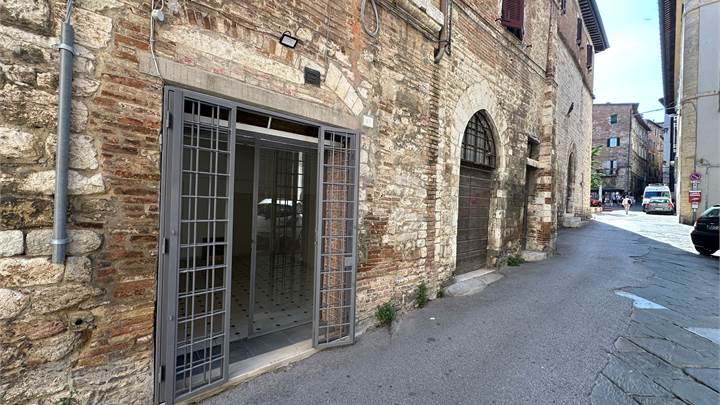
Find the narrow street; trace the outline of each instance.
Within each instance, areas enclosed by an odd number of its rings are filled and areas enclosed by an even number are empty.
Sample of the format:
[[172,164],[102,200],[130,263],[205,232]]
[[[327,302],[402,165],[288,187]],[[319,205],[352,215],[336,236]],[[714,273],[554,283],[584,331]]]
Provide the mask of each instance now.
[[500,269],[504,277],[475,296],[437,299],[424,308],[404,315],[395,331],[375,330],[360,336],[354,346],[323,351],[285,370],[267,374],[206,401],[207,404],[318,403],[408,404],[413,403],[622,403],[672,403],[717,404],[720,399],[720,320],[718,302],[718,259],[696,255],[689,245],[689,227],[677,223],[675,217],[650,216],[640,212],[605,212],[582,228],[560,231],[557,256],[542,262]]

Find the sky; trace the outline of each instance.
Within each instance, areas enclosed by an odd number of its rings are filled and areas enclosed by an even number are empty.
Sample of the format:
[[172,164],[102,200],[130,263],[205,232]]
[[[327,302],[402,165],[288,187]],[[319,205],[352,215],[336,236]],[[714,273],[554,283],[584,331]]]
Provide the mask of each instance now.
[[[661,109],[662,105],[657,100],[663,96],[660,47],[658,0],[596,0],[608,39],[610,47],[604,51],[596,54],[594,84],[595,103],[618,102],[639,102],[639,112]],[[646,118],[661,122],[663,121],[663,111],[642,114]]]

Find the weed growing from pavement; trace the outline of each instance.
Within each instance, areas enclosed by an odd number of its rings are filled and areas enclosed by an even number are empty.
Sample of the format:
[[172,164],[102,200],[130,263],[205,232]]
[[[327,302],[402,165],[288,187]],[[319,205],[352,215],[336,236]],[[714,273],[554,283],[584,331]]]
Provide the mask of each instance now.
[[441,287],[441,288],[438,289],[436,296],[436,298],[443,298],[445,293],[445,289]]
[[417,289],[415,299],[415,303],[416,307],[421,308],[425,306],[429,302],[428,287],[424,281],[419,284]]
[[396,310],[391,302],[387,302],[377,307],[375,314],[376,317],[380,326],[390,326],[395,318],[396,318],[397,314]]
[[68,396],[59,399],[58,402],[59,405],[72,405],[79,404],[79,402],[75,397],[76,393],[78,392],[73,389],[72,388]]
[[508,257],[507,261],[507,265],[510,266],[518,266],[523,263],[524,263],[524,261],[521,256],[517,255],[513,255],[513,256]]

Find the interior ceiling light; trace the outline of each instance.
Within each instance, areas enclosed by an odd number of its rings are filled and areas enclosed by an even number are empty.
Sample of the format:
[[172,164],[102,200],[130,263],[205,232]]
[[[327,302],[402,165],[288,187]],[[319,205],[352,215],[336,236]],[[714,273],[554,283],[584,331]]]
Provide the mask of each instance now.
[[280,38],[279,41],[282,45],[286,46],[286,47],[294,49],[297,45],[298,39],[292,36],[290,32],[291,31],[285,31]]

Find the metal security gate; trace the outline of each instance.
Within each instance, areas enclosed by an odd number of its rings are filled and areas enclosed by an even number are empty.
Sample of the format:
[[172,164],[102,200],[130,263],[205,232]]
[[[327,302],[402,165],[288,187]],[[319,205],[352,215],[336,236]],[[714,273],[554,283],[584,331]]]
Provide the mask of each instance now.
[[[317,206],[315,219],[315,248],[313,331],[313,346],[321,348],[354,343],[357,214],[359,149],[359,134],[347,130],[327,128],[290,117],[169,86],[165,91],[165,111],[163,137],[160,243],[157,308],[156,371],[156,403],[181,401],[227,381],[228,377],[232,266],[233,203],[236,135],[256,148],[256,159],[262,149],[297,150],[298,145],[317,144]],[[252,111],[253,120],[263,114],[270,117],[266,129],[253,123],[240,123],[242,111]],[[274,120],[283,129],[292,128],[287,122],[301,123],[305,132],[299,136],[271,128]],[[253,191],[253,212],[258,209],[258,188]],[[259,177],[257,165],[253,177],[256,185]]]
[[161,235],[164,244],[160,262],[161,290],[158,320],[163,320],[160,329],[162,340],[156,345],[160,355],[158,402],[174,403],[227,380],[228,364],[229,289],[230,281],[232,234],[231,230],[235,133],[234,129],[235,113],[233,106],[217,99],[184,92],[178,89],[168,89],[166,93],[167,112],[163,152],[163,219]]
[[320,348],[354,343],[355,288],[356,268],[357,187],[358,169],[358,139],[357,134],[341,130],[323,128],[319,145],[318,225],[317,234],[318,239],[315,302],[314,335],[314,346]]

